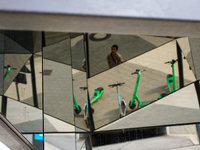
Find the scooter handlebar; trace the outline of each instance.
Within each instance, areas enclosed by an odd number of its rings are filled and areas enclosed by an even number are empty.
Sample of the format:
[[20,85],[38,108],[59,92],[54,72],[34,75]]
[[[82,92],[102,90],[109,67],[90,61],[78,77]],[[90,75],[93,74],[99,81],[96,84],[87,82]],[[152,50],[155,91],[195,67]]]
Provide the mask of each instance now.
[[172,61],[168,61],[164,63],[167,64],[167,63],[174,64],[177,60],[178,62],[178,59],[174,60],[173,58]]
[[15,68],[11,67],[8,65],[9,66],[4,66],[4,68],[7,68],[5,69],[9,68],[13,70],[18,70]]
[[80,87],[80,89],[85,90],[88,88],[86,87]]
[[110,87],[121,86],[123,84],[125,84],[125,82],[121,83],[116,83],[111,85],[107,85]]
[[136,74],[139,72],[137,71],[143,72],[147,70],[138,70],[138,69],[133,73],[131,73],[131,75]]

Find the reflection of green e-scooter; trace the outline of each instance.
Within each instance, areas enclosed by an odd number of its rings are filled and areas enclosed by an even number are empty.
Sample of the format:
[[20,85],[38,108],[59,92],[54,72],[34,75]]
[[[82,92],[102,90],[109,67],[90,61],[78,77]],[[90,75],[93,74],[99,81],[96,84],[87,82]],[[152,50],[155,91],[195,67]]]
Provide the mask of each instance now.
[[[172,61],[165,62],[165,64],[170,63],[172,68],[172,74],[168,74],[166,78],[168,87],[170,92],[171,93],[177,90],[176,84],[175,73],[174,65],[176,62],[177,61],[178,61],[178,59],[176,60],[172,59]],[[172,83],[173,85],[173,91],[170,86]]]
[[[89,123],[90,125],[89,120],[89,108],[88,104],[89,100],[88,99],[88,95],[86,98],[86,102],[84,106],[84,118],[87,128],[89,128]],[[95,101],[99,99],[99,98],[103,93],[104,89],[102,87],[98,87],[100,88],[95,89],[93,97],[90,99],[90,104],[94,103]],[[79,88],[85,90],[88,88],[86,87],[81,87]],[[94,109],[92,107],[91,109],[92,113],[94,113]]]
[[[140,100],[137,95],[137,90],[138,88],[141,75],[141,73],[145,71],[146,70],[138,70],[138,69],[133,73],[132,72],[132,76],[134,74],[137,74],[137,78],[135,87],[132,99],[129,103],[129,105],[130,109],[134,109],[136,106],[135,100],[136,100],[139,106],[142,107],[148,105],[148,103],[143,104]],[[161,93],[157,100],[166,96],[168,94],[164,93]]]
[[[3,67],[7,69],[5,74],[3,78],[4,81],[8,75],[9,74],[11,69],[16,70],[16,68],[10,67],[8,64],[6,68],[5,66]],[[4,93],[3,94],[4,96]]]
[[74,111],[77,115],[78,114],[81,112],[81,107],[77,104],[74,94],[73,95],[74,107]]
[[139,99],[137,95],[137,90],[138,88],[141,75],[141,73],[145,71],[146,70],[138,70],[138,69],[133,73],[132,72],[132,76],[134,74],[137,74],[137,78],[135,87],[132,99],[129,103],[129,107],[132,109],[134,109],[136,106],[135,99],[138,103],[138,105],[142,107],[147,105],[149,104],[142,104],[142,103]]
[[3,67],[7,69],[5,74],[3,78],[3,80],[5,80],[11,69],[15,69],[16,71],[16,68],[10,67],[8,64],[6,68],[5,66]]
[[[81,112],[81,108],[77,103],[74,95],[73,93],[73,97],[74,107],[74,111],[77,115],[78,114]],[[71,80],[74,81],[74,79]]]

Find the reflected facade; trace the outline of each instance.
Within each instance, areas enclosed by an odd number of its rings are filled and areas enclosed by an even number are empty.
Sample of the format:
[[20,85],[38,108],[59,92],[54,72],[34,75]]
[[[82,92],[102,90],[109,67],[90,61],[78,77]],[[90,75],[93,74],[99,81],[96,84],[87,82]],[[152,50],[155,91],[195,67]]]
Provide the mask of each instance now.
[[[42,150],[48,144],[52,146],[52,143],[59,139],[70,142],[71,149],[88,149],[94,146],[107,145],[104,135],[108,138],[112,138],[116,134],[117,138],[110,141],[110,144],[157,136],[166,134],[166,125],[181,125],[200,122],[199,111],[198,87],[197,83],[199,79],[198,58],[200,55],[198,51],[198,43],[199,39],[185,37],[176,39],[172,37],[160,37],[132,35],[124,35],[89,33],[80,33],[16,31],[0,31],[0,66],[1,77],[0,81],[1,111],[12,124],[22,133],[32,139],[37,133],[44,138],[40,141],[36,141],[35,145],[40,144]],[[112,45],[118,45],[117,53],[123,58],[123,62],[109,69],[108,60],[108,54],[115,63],[118,59],[110,55],[112,52]],[[121,135],[122,129],[127,131]],[[60,143],[56,143],[55,147],[59,147]],[[85,139],[78,143],[80,139]]]

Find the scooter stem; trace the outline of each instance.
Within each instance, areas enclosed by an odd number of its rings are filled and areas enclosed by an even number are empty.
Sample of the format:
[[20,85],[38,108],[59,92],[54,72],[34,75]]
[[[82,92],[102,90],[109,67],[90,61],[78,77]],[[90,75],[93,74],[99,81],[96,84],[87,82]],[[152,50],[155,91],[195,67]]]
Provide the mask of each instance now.
[[73,99],[75,107],[78,109],[79,112],[80,109],[76,101],[74,94],[73,95]]
[[134,101],[137,97],[136,95],[139,84],[140,77],[141,75],[140,71],[137,71],[138,76],[137,77],[136,83],[133,96],[131,102],[130,103],[131,107]]
[[177,90],[175,78],[175,72],[174,65],[173,62],[171,68],[172,66],[172,68],[173,82],[173,92]]

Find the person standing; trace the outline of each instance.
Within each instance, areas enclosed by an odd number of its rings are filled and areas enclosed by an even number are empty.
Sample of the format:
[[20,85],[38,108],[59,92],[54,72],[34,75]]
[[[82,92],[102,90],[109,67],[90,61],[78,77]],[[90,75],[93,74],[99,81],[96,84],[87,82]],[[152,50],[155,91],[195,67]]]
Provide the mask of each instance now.
[[124,61],[122,57],[118,52],[117,54],[118,49],[118,45],[113,45],[111,48],[111,53],[107,55],[107,59],[109,68],[111,68],[117,65],[119,65],[119,64],[124,62]]

